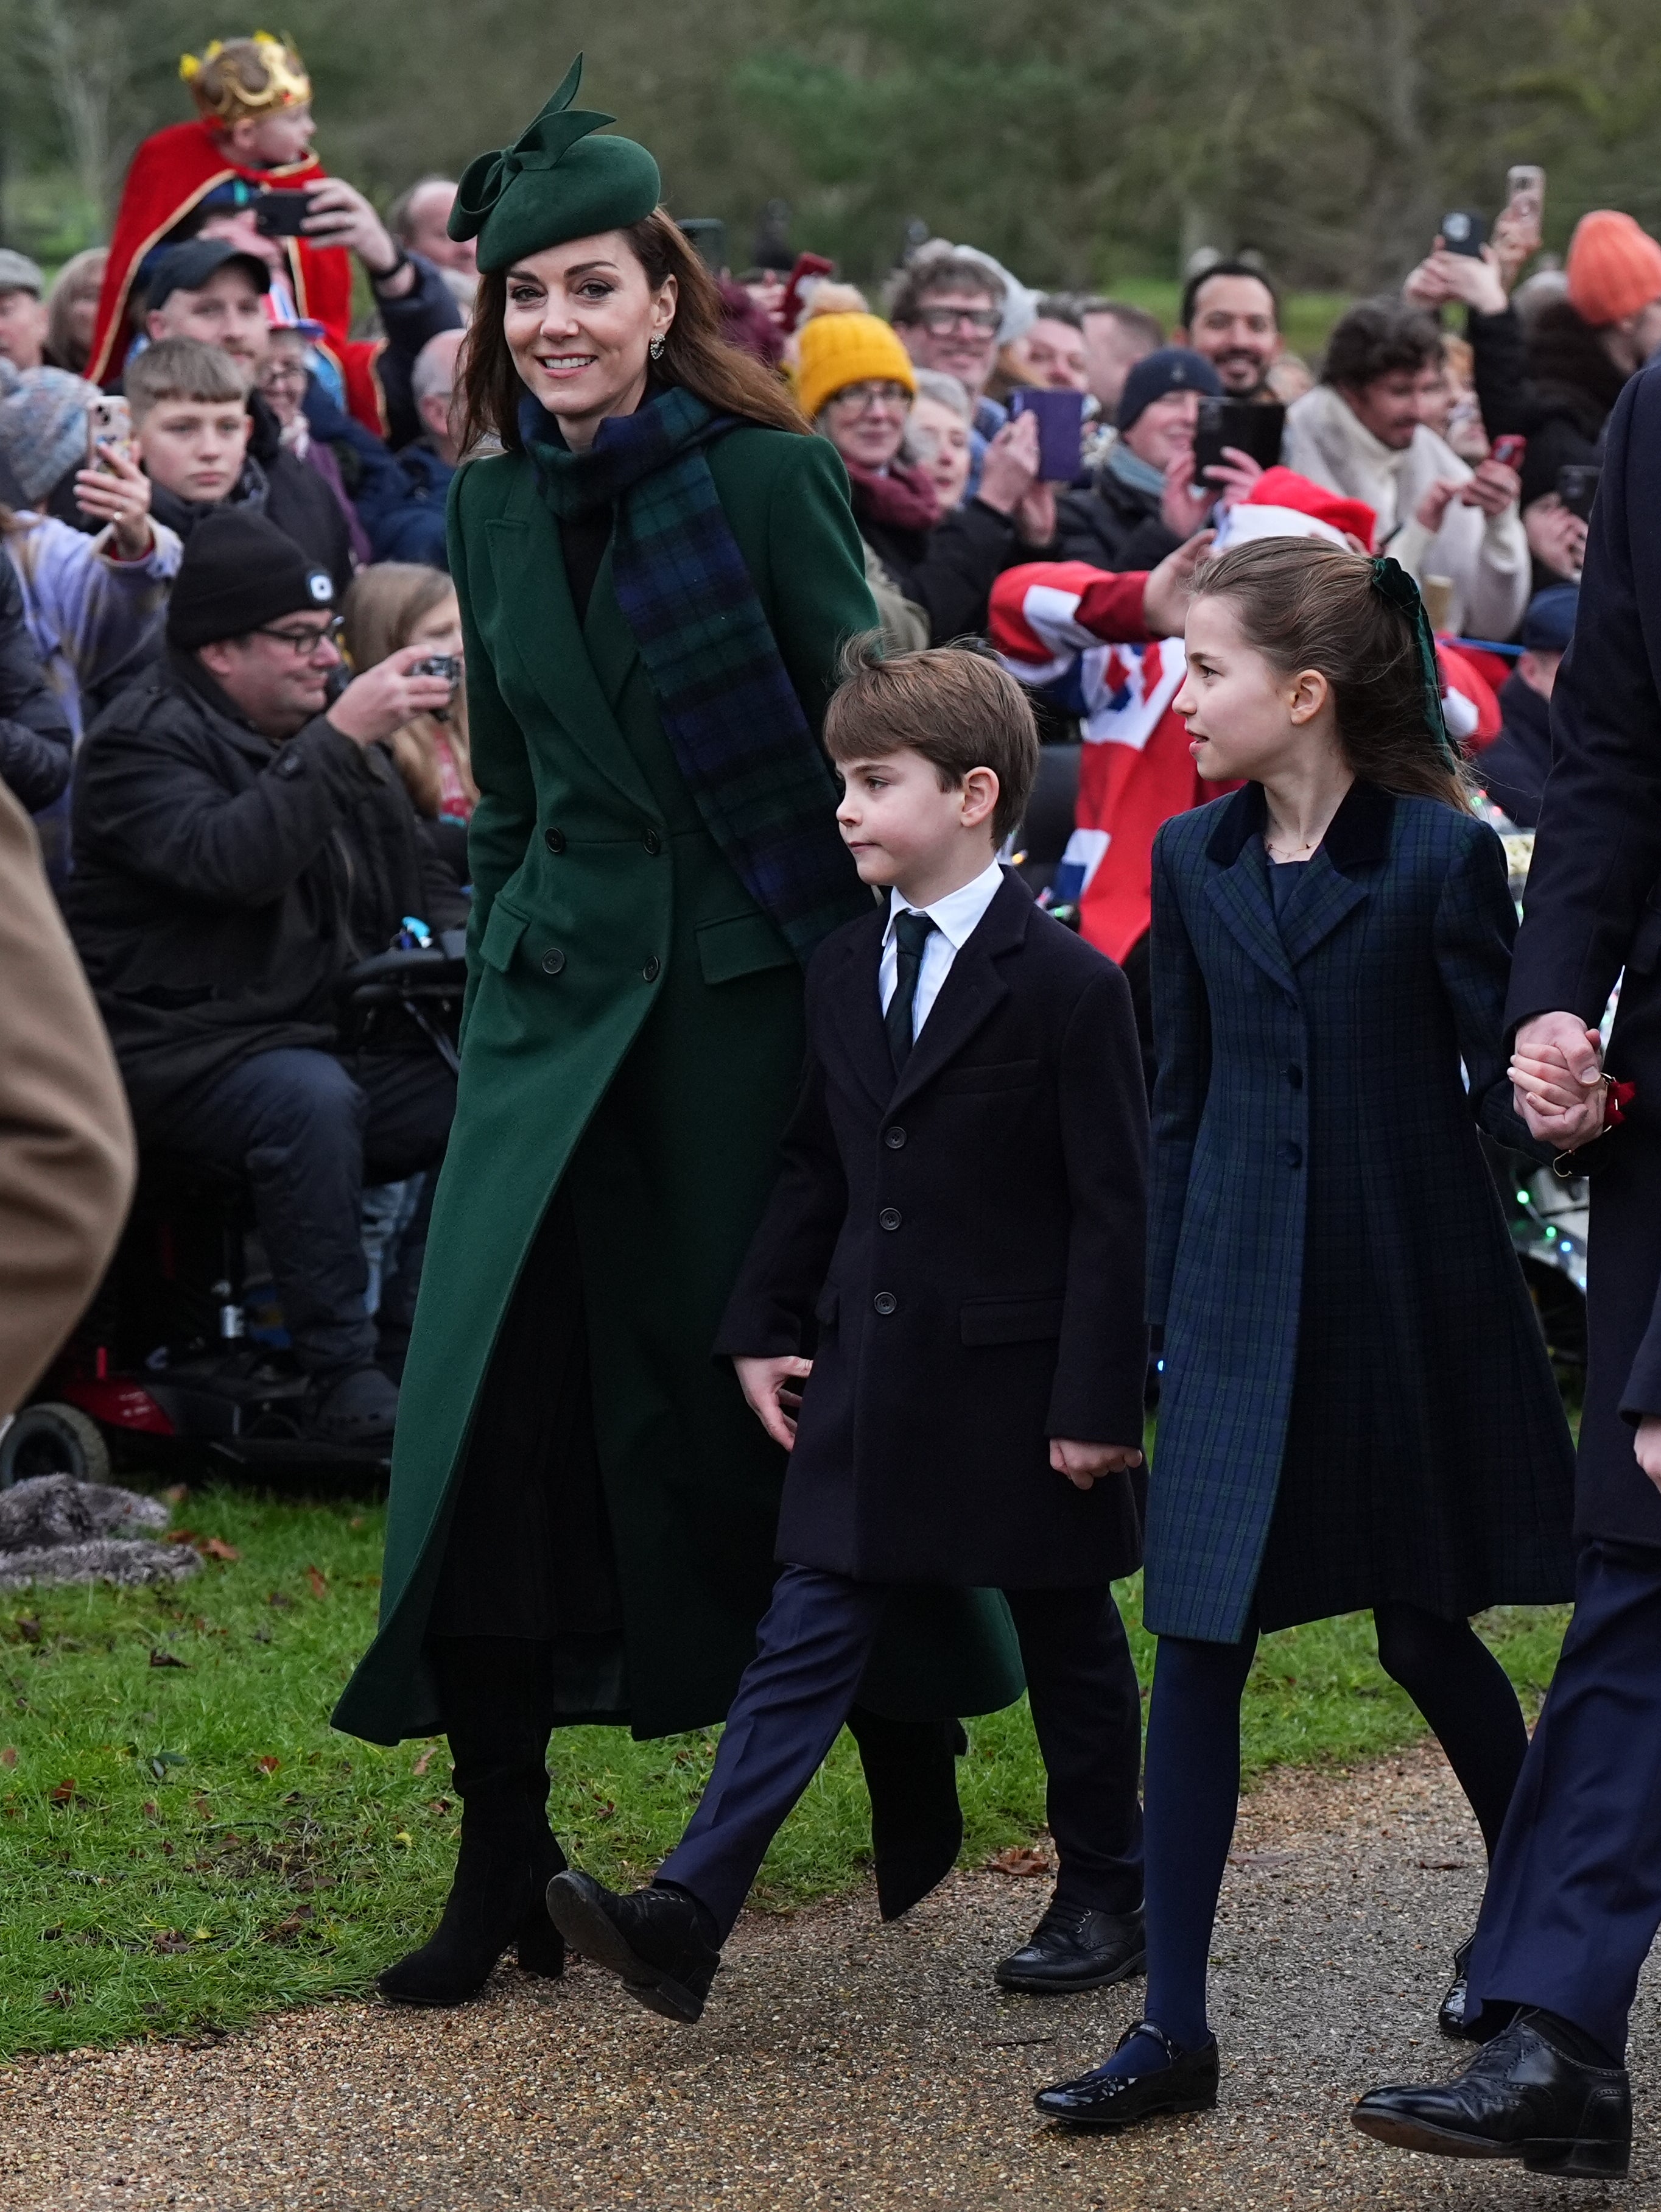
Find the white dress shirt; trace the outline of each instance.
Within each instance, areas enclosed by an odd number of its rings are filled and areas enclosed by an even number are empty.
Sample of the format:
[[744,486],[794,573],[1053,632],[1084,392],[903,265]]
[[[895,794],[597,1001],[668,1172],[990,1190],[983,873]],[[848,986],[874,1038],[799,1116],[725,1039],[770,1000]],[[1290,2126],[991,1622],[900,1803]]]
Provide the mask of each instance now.
[[897,950],[894,930],[896,915],[906,910],[924,913],[936,925],[923,945],[912,1012],[912,1038],[919,1035],[957,953],[980,921],[1003,881],[1000,866],[996,860],[977,878],[926,908],[912,908],[896,889],[891,894],[890,915],[884,934],[879,971],[879,993],[882,1009],[885,1016],[897,986]]

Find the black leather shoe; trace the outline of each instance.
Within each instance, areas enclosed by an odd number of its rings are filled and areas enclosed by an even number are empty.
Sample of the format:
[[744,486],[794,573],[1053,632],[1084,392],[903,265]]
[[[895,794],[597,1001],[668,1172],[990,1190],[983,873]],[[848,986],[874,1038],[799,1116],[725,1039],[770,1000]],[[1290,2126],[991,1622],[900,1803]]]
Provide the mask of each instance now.
[[1143,1913],[1113,1914],[1100,1909],[1052,1904],[1024,1945],[999,1962],[993,1972],[996,1983],[1008,1990],[1040,1994],[1080,1991],[1112,1984],[1143,1970],[1146,1960]]
[[1630,2088],[1625,2068],[1590,2065],[1560,2053],[1532,2024],[1537,2015],[1525,2012],[1485,2046],[1464,2073],[1446,2084],[1391,2086],[1371,2091],[1353,2108],[1352,2121],[1356,2129],[1386,2143],[1429,2154],[1520,2161],[1527,2170],[1566,2176],[1618,2179],[1628,2172],[1631,2133]]
[[1474,1935],[1460,1945],[1453,1955],[1453,1978],[1440,2005],[1437,2017],[1440,2033],[1451,2039],[1474,2039],[1465,2024],[1468,1965],[1475,1939]]
[[1215,2107],[1219,2079],[1219,2053],[1215,2039],[1191,2051],[1173,2047],[1155,2023],[1141,2021],[1125,2032],[1117,2048],[1122,2050],[1138,2034],[1155,2038],[1168,2055],[1170,2065],[1143,2075],[1116,2076],[1100,2068],[1076,2080],[1040,2090],[1034,2098],[1037,2110],[1046,2117],[1075,2127],[1118,2130],[1158,2114],[1210,2111]]
[[521,1970],[546,1978],[564,1973],[565,1942],[549,1921],[543,1899],[548,1881],[567,1863],[556,1840],[544,1829],[541,1836],[503,1835],[494,1820],[488,1825],[465,1817],[454,1883],[439,1924],[427,1943],[385,1971],[378,1978],[379,1992],[390,2002],[430,2007],[452,2007],[478,1995],[506,1949],[514,1948]]
[[720,1962],[720,1951],[700,1932],[698,1907],[689,1895],[669,1887],[651,1886],[624,1896],[610,1892],[592,1877],[571,1869],[554,1876],[547,1891],[548,1912],[569,1948],[619,1977],[640,2004],[665,2017],[691,2023],[700,2017],[709,1987]]

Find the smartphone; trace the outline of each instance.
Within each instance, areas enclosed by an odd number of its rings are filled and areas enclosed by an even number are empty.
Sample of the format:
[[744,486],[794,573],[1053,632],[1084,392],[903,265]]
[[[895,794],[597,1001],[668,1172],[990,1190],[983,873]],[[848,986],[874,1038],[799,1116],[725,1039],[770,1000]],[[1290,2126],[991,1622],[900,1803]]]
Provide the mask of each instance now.
[[1564,465],[1557,472],[1556,489],[1559,498],[1568,511],[1582,520],[1589,520],[1602,471],[1600,466],[1586,465]]
[[1480,213],[1470,210],[1454,210],[1444,215],[1440,225],[1440,232],[1446,250],[1470,258],[1480,258],[1488,234],[1487,218]]
[[87,467],[114,475],[107,457],[112,450],[128,460],[132,459],[132,429],[129,402],[122,396],[101,395],[87,403]]
[[1076,390],[1020,388],[1010,393],[1010,419],[1028,412],[1036,417],[1040,446],[1039,481],[1053,484],[1068,484],[1079,476],[1082,465],[1082,442],[1084,395]]
[[1206,397],[1200,398],[1195,441],[1194,481],[1202,486],[1210,482],[1203,471],[1225,461],[1224,447],[1235,447],[1267,470],[1280,464],[1286,414],[1285,407],[1278,404],[1266,404]]
[[1508,169],[1506,181],[1508,204],[1520,214],[1531,217],[1537,229],[1543,227],[1546,173],[1543,168],[1534,165],[1516,165]]
[[271,237],[300,237],[309,210],[311,196],[305,191],[272,189],[258,193],[253,203],[254,226],[264,235]]
[[1490,458],[1516,471],[1521,471],[1528,441],[1525,436],[1515,434],[1505,434],[1494,439]]
[[459,678],[463,669],[460,656],[447,654],[433,654],[413,663],[408,672],[408,675],[439,678],[454,684]]

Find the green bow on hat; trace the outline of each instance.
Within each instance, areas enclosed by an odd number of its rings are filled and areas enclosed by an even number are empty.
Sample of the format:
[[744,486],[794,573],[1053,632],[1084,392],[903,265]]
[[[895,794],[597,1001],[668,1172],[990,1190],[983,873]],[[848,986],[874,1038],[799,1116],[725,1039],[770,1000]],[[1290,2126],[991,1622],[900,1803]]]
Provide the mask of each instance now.
[[629,227],[651,213],[658,203],[662,186],[658,166],[647,149],[627,139],[590,136],[616,119],[607,113],[572,110],[584,65],[579,53],[554,96],[510,148],[478,155],[463,173],[447,226],[449,236],[458,240],[477,237],[477,266],[485,272],[500,270],[533,253],[577,238]]
[[1390,556],[1378,556],[1371,560],[1371,580],[1373,588],[1405,616],[1413,629],[1422,679],[1422,712],[1428,734],[1445,762],[1457,771],[1463,768],[1461,756],[1447,728],[1442,704],[1442,693],[1434,635],[1418,586],[1411,575]]

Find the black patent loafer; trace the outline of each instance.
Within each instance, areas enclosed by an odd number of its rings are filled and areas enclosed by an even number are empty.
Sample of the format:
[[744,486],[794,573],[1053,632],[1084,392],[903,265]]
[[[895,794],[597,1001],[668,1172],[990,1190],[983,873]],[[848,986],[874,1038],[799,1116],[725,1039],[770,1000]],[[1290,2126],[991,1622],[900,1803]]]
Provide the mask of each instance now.
[[1467,1977],[1469,1961],[1475,1939],[1474,1935],[1459,1946],[1453,1956],[1453,1978],[1440,2005],[1437,2018],[1439,2032],[1450,2039],[1474,2039],[1467,2027],[1465,2017],[1468,1990]]
[[1561,2054],[1531,2024],[1534,2015],[1525,2012],[1484,2047],[1463,2074],[1445,2084],[1391,2086],[1371,2091],[1353,2108],[1352,2123],[1361,2132],[1398,2148],[1444,2157],[1519,2160],[1529,2171],[1567,2177],[1620,2179],[1628,2172],[1631,2136],[1631,2093],[1625,2068],[1591,2065]]
[[1034,2099],[1037,2109],[1043,2116],[1075,2128],[1119,2130],[1155,2116],[1210,2111],[1215,2107],[1219,2080],[1219,2052],[1215,2037],[1204,2045],[1185,2051],[1172,2045],[1156,2024],[1142,2021],[1127,2030],[1116,2048],[1122,2050],[1137,2034],[1155,2038],[1168,2056],[1169,2065],[1147,2074],[1122,2078],[1099,2069],[1074,2081],[1040,2090]]
[[688,2023],[700,2019],[711,1984],[720,1962],[720,1952],[700,1932],[697,1905],[688,1895],[668,1887],[651,1886],[624,1896],[611,1892],[590,1875],[569,1869],[553,1877],[547,1888],[547,1912],[568,1948],[620,1978],[639,2004],[665,2017]]
[[1052,1904],[1023,1946],[1000,1961],[993,1972],[997,1984],[1006,1990],[1039,1995],[1082,1991],[1115,1984],[1145,1969],[1143,1913],[1114,1914],[1100,1909]]

